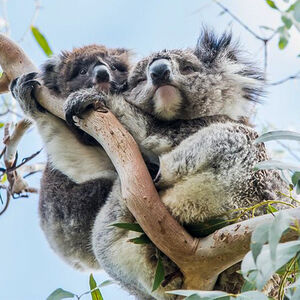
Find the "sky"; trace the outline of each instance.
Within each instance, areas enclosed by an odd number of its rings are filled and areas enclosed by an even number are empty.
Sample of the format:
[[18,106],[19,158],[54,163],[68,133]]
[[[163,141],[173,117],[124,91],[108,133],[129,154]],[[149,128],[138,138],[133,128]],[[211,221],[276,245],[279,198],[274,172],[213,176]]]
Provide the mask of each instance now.
[[[185,48],[194,46],[203,25],[213,28],[219,33],[231,27],[235,38],[239,40],[242,47],[258,66],[263,66],[263,53],[262,44],[227,14],[220,15],[221,9],[210,0],[156,0],[148,1],[132,0],[128,1],[120,0],[41,0],[41,8],[34,23],[46,37],[52,49],[56,53],[63,50],[92,43],[99,43],[111,47],[125,47],[133,50],[137,59],[152,52],[166,48]],[[0,300],[44,300],[54,289],[61,288],[79,294],[88,290],[88,273],[81,273],[70,268],[51,250],[39,226],[38,209],[38,197],[31,194],[29,198],[13,199],[7,212],[0,217]],[[269,88],[263,104],[258,106],[257,115],[254,121],[260,133],[266,125],[275,129],[291,129],[300,131],[299,105],[300,81],[289,81],[281,86]],[[34,11],[34,0],[0,0],[0,4],[6,2],[7,8],[7,16],[10,26],[12,39],[20,42],[22,47],[36,65],[40,65],[46,58],[28,30]],[[300,58],[296,58],[300,51],[300,34],[293,29],[291,42],[283,52],[277,48],[278,37],[269,44],[267,76],[271,83],[297,72],[300,68]],[[252,29],[259,34],[268,36],[268,32],[260,30],[259,26],[263,25],[275,28],[279,26],[280,19],[277,13],[266,5],[264,0],[225,1],[221,2],[238,16]],[[42,147],[41,141],[34,128],[24,137],[19,150],[19,157],[23,158],[30,155]],[[101,289],[105,300],[134,299],[116,285],[112,285]],[[96,281],[100,283],[109,277],[102,271],[94,274]],[[29,180],[31,185],[38,186],[40,175],[34,175]],[[45,161],[45,153],[42,153],[34,162]],[[0,24],[5,12],[2,5],[0,5]],[[89,295],[81,299],[90,299]]]

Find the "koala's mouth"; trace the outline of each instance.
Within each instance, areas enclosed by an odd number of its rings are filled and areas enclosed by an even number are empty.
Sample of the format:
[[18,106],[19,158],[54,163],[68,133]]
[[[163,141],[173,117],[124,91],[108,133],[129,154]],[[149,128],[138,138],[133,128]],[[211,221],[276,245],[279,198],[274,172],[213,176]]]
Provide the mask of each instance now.
[[96,88],[100,91],[104,91],[102,92],[108,93],[110,90],[111,85],[110,82],[99,82],[101,83],[97,83]]
[[155,113],[164,119],[169,120],[173,119],[177,114],[182,104],[182,96],[178,88],[172,85],[162,85],[164,86],[159,86],[156,90],[153,97]]

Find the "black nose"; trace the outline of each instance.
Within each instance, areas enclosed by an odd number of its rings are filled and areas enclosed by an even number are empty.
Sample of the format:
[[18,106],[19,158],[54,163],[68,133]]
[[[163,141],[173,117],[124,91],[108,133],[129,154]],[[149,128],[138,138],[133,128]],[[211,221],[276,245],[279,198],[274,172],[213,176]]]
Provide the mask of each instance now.
[[94,68],[94,74],[96,82],[100,83],[101,82],[108,82],[109,80],[109,75],[108,68],[106,66],[102,65],[99,65]]
[[171,70],[169,61],[166,59],[157,59],[159,60],[155,60],[150,66],[149,69],[149,73],[151,77],[153,84],[158,85],[156,84],[161,84],[170,82],[170,80]]

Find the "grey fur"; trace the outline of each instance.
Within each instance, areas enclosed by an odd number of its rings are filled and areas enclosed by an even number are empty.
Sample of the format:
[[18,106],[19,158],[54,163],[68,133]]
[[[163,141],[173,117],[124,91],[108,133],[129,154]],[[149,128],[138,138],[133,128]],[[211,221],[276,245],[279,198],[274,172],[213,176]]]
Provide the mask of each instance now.
[[[174,217],[183,224],[197,223],[216,217],[223,216],[229,218],[233,216],[232,210],[241,207],[247,207],[262,201],[278,198],[276,191],[286,191],[286,186],[275,171],[253,171],[253,167],[258,162],[268,158],[264,144],[254,145],[253,141],[258,135],[246,122],[251,112],[251,106],[253,102],[259,101],[259,97],[263,92],[264,83],[261,74],[253,67],[240,58],[240,54],[232,43],[230,36],[225,35],[218,39],[212,33],[204,32],[195,50],[182,50],[162,51],[144,59],[138,63],[130,74],[128,91],[121,96],[108,96],[93,89],[82,90],[72,95],[65,104],[66,112],[75,111],[89,103],[91,99],[95,99],[110,109],[133,136],[140,146],[142,151],[153,156],[158,155],[160,162],[160,173],[157,184],[161,199]],[[156,264],[149,263],[155,252],[151,245],[136,246],[128,243],[129,232],[107,226],[112,223],[125,222],[133,222],[133,218],[124,203],[120,194],[119,187],[114,186],[108,200],[98,215],[93,230],[93,248],[99,262],[109,274],[133,294],[138,295],[139,299],[167,299],[173,297],[165,295],[163,291],[181,287],[181,280],[177,280],[153,293],[151,292]],[[161,86],[155,86],[149,72],[152,62],[161,59],[168,60],[171,71],[169,83]],[[163,99],[164,90],[160,93],[158,89],[167,85],[172,86],[166,91],[174,94],[171,103]],[[166,266],[173,271],[176,267],[171,262]],[[256,214],[264,213],[261,208]]]
[[[93,144],[92,140],[77,129],[73,130],[63,121],[44,110],[34,98],[34,88],[39,83],[35,80],[36,72],[21,76],[12,82],[11,87],[12,94],[18,101],[22,109],[27,116],[34,120],[45,145],[48,157],[48,162],[41,181],[39,212],[41,226],[50,245],[56,253],[72,266],[80,270],[93,269],[99,269],[99,265],[92,250],[91,239],[92,226],[99,210],[104,203],[117,176],[111,161],[103,149],[99,146],[88,146],[83,143]],[[92,45],[75,49],[71,52],[65,52],[48,60],[43,66],[41,76],[44,83],[53,93],[67,97],[72,91],[93,86],[99,87],[102,83],[93,78],[95,65],[104,65],[109,73],[109,82],[105,82],[113,94],[119,92],[118,88],[125,85],[129,65],[128,58],[128,51],[124,49],[108,49],[104,46]],[[79,72],[83,67],[87,72],[81,76]]]
[[[258,162],[267,158],[266,150],[263,145],[252,145],[257,133],[244,122],[250,116],[252,103],[259,100],[264,84],[261,74],[250,63],[245,63],[228,35],[218,38],[209,32],[204,32],[197,45],[196,49],[163,51],[154,54],[140,61],[131,72],[129,79],[129,89],[121,95],[107,95],[93,88],[81,90],[72,94],[65,103],[66,115],[79,114],[95,99],[110,109],[134,137],[140,146],[142,151],[150,160],[158,156],[160,161],[160,174],[157,185],[162,200],[173,215],[183,224],[188,224],[207,220],[216,216],[232,217],[230,210],[243,206],[248,206],[267,199],[274,199],[276,190],[284,191],[286,187],[275,171],[253,171],[253,166]],[[135,222],[122,199],[119,181],[114,179],[109,197],[101,202],[93,227],[91,239],[93,250],[100,265],[125,288],[140,299],[173,299],[171,295],[166,295],[164,291],[181,287],[182,280],[178,278],[153,293],[151,293],[157,259],[155,248],[151,245],[135,245],[127,242],[135,235],[108,225],[119,222]],[[171,71],[168,89],[153,84],[149,71],[152,62],[161,59],[168,60]],[[85,153],[89,147],[85,146],[79,156],[73,156],[73,164],[85,157],[85,163],[96,163],[100,153],[93,152]],[[84,178],[80,178],[80,183],[103,176],[81,165]],[[164,256],[164,263],[168,272],[176,271],[176,266]],[[62,163],[60,170],[71,179],[73,173]],[[56,152],[57,159],[63,158],[64,162],[72,160],[69,156],[63,157],[62,152]],[[163,101],[166,94],[172,94],[174,98]],[[115,174],[113,168],[107,163],[106,169]],[[68,249],[63,250],[68,254]]]

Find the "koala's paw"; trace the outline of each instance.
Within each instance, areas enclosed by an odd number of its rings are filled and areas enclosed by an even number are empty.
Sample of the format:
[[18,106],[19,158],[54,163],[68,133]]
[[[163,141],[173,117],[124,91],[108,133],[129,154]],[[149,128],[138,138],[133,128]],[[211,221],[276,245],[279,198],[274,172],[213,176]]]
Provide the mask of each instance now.
[[107,108],[105,107],[106,99],[106,95],[100,92],[93,89],[84,89],[71,93],[64,104],[64,108],[66,120],[67,123],[72,126],[76,126],[73,117],[75,116],[81,118],[84,113],[89,109],[100,110],[98,111],[107,112]]
[[14,98],[17,100],[25,114],[32,117],[37,113],[41,113],[45,112],[45,111],[35,98],[34,93],[36,86],[41,84],[36,80],[35,80],[37,73],[33,72],[21,76],[13,80],[10,86],[10,90]]

